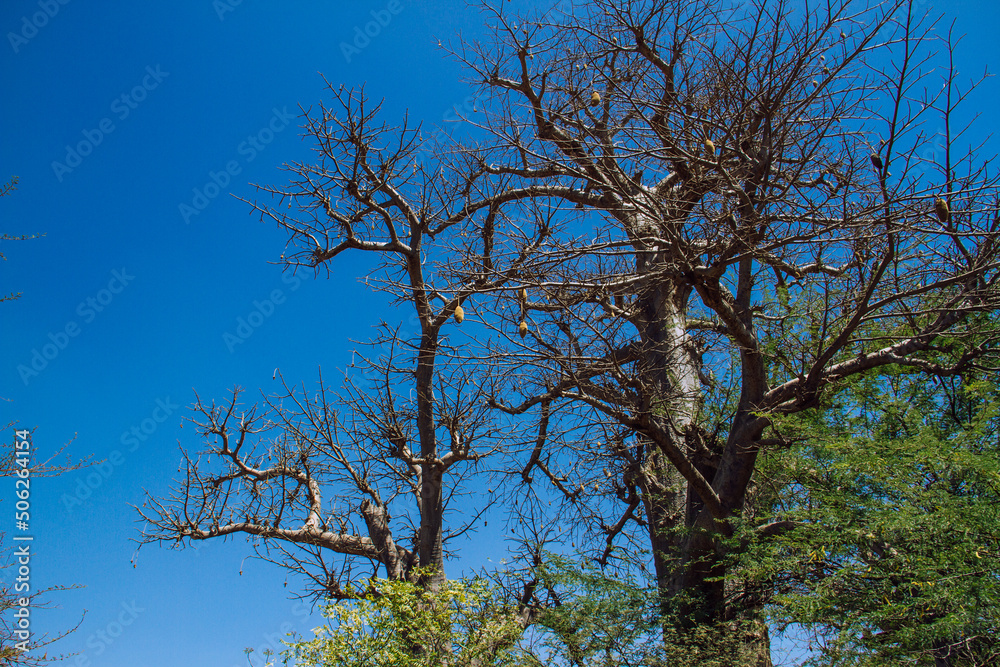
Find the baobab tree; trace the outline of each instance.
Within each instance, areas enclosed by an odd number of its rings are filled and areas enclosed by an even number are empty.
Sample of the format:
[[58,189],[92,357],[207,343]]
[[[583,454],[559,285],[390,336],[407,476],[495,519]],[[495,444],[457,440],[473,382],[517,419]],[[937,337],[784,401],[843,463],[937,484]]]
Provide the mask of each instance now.
[[[537,413],[542,424],[554,408],[599,437],[538,444],[607,462],[621,505],[619,514],[591,518],[591,534],[605,538],[604,560],[620,531],[644,522],[666,614],[676,600],[684,624],[729,621],[754,607],[752,596],[726,581],[727,545],[739,520],[755,519],[754,531],[763,537],[790,527],[775,517],[754,516],[751,500],[757,459],[767,448],[788,446],[774,419],[822,406],[823,396],[857,375],[903,366],[928,375],[949,375],[995,362],[995,332],[977,314],[996,309],[997,186],[975,146],[959,153],[953,119],[963,97],[949,60],[928,94],[932,44],[950,57],[952,44],[906,1],[864,6],[841,2],[814,12],[785,3],[759,2],[746,9],[724,9],[716,3],[595,3],[574,23],[506,19],[498,12],[494,41],[457,50],[490,95],[481,120],[472,119],[490,138],[467,150],[468,170],[504,187],[499,197],[523,196],[559,211],[560,227],[540,226],[535,263],[517,278],[533,297],[523,308],[535,319],[517,368],[525,370],[518,401],[495,406],[512,414]],[[581,465],[566,489],[607,495],[598,465]],[[468,282],[488,273],[472,247],[465,254]],[[495,322],[505,318],[503,299],[494,302]],[[521,246],[519,226],[505,245]]]
[[[243,531],[274,547],[334,597],[344,593],[324,554],[367,559],[398,579],[420,564],[443,576],[444,508],[470,472],[490,479],[468,521],[502,489],[532,559],[560,534],[608,568],[641,561],[641,548],[649,552],[664,626],[678,631],[721,626],[757,648],[753,664],[769,665],[767,630],[760,617],[767,591],[739,583],[733,565],[747,539],[766,539],[794,526],[753,506],[760,455],[790,445],[781,418],[823,408],[824,397],[854,378],[900,368],[937,377],[994,366],[997,336],[989,315],[997,309],[998,190],[978,145],[959,148],[958,110],[976,82],[963,89],[952,64],[953,39],[907,1],[828,3],[820,7],[764,0],[737,7],[710,0],[595,1],[566,12],[511,17],[504,4],[483,8],[490,38],[449,49],[467,68],[480,93],[465,141],[426,146],[420,128],[387,125],[363,92],[331,86],[334,104],[305,112],[305,133],[316,140],[316,161],[290,165],[291,183],[263,189],[276,200],[253,208],[289,233],[283,260],[289,269],[328,267],[342,252],[368,252],[380,260],[370,285],[413,311],[413,331],[387,328],[368,363],[370,384],[311,401],[290,391],[263,411],[199,405],[209,458],[189,458],[177,496],[146,511],[150,539],[206,539]],[[525,624],[545,601],[529,577],[519,594]],[[306,551],[313,569],[284,545]]]

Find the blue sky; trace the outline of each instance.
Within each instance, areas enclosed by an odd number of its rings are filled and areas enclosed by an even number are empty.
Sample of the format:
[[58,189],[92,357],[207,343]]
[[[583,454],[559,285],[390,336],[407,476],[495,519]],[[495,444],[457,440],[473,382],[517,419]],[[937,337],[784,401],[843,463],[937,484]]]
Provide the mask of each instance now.
[[[273,3],[228,0],[170,3],[97,3],[80,0],[8,0],[0,6],[0,182],[19,176],[18,191],[0,200],[1,232],[46,236],[1,247],[0,292],[23,291],[21,299],[1,304],[0,420],[37,428],[34,445],[40,457],[68,442],[71,457],[107,459],[105,465],[39,481],[32,489],[33,586],[80,584],[86,588],[50,596],[61,609],[36,615],[35,631],[58,631],[88,612],[79,630],[55,646],[61,652],[81,651],[82,665],[246,665],[242,647],[262,647],[289,629],[308,630],[318,622],[288,596],[297,583],[272,565],[244,558],[252,552],[242,540],[179,551],[146,546],[132,563],[139,529],[131,503],[141,504],[143,489],[165,496],[179,461],[179,443],[196,450],[192,429],[180,428],[195,394],[220,400],[236,384],[252,393],[277,390],[275,367],[292,383],[314,383],[317,368],[344,368],[350,361],[351,340],[367,340],[380,318],[393,316],[358,281],[365,268],[349,256],[337,261],[333,277],[284,276],[275,264],[286,240],[280,231],[257,220],[236,196],[254,198],[250,183],[282,184],[281,163],[308,158],[309,144],[299,138],[298,110],[325,98],[320,71],[334,84],[363,85],[373,98],[385,98],[384,117],[393,122],[408,110],[411,118],[437,124],[470,97],[459,67],[437,47],[438,40],[480,34],[480,17],[460,2],[398,0]],[[999,65],[994,38],[1000,11],[991,0],[942,4],[967,36],[958,64],[969,76]],[[239,325],[278,290],[280,298],[245,339],[233,344]],[[344,50],[374,13],[386,23],[363,49]],[[481,564],[504,544],[462,544],[469,567]],[[998,84],[990,79],[975,97],[977,108],[996,108]],[[13,514],[11,482],[0,509]],[[9,542],[13,517],[0,522]]]

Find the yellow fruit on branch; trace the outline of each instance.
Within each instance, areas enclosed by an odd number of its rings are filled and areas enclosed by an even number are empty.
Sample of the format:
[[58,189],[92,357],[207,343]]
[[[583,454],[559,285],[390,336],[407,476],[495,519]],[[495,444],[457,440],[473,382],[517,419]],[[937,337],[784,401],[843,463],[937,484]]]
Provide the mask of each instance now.
[[704,143],[706,149],[709,155],[715,155],[715,146],[714,142],[710,139],[706,139]]
[[601,101],[601,96],[597,91],[593,91],[591,96],[590,103],[591,106],[598,106]]
[[519,325],[518,329],[520,335],[522,339],[526,337],[528,329],[528,326],[526,322],[522,320]]
[[464,311],[461,305],[457,305],[455,309],[454,314],[455,321],[459,324],[463,322],[464,318]]
[[528,296],[527,292],[525,288],[522,288],[520,292],[520,296],[522,303],[527,303]]
[[935,211],[939,219],[943,223],[947,223],[950,218],[950,210],[947,202],[942,197],[937,197],[934,203]]

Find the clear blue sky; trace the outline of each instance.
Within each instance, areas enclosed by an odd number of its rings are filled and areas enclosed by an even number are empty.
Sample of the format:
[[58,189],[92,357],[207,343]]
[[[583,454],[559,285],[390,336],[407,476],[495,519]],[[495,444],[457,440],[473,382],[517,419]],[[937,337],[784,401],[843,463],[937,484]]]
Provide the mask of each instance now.
[[[166,495],[179,461],[179,443],[197,450],[192,428],[181,429],[196,389],[203,398],[223,398],[230,387],[277,390],[271,374],[278,366],[290,382],[315,382],[317,366],[330,370],[348,365],[352,340],[367,340],[379,318],[392,316],[357,281],[364,268],[349,257],[337,263],[334,277],[285,282],[275,261],[283,249],[284,235],[252,217],[247,206],[227,193],[253,198],[250,182],[282,184],[281,163],[309,157],[293,114],[325,97],[320,71],[335,84],[364,85],[374,98],[385,97],[385,119],[395,121],[408,109],[412,118],[435,124],[470,95],[457,64],[437,48],[437,39],[480,33],[479,16],[460,2],[398,0],[272,3],[229,0],[168,3],[85,2],[81,0],[6,0],[0,7],[0,182],[19,175],[19,189],[0,201],[0,233],[46,235],[37,240],[2,244],[0,292],[22,291],[22,299],[0,305],[3,356],[0,372],[0,421],[36,427],[35,448],[43,455],[72,440],[70,455],[108,460],[102,476],[91,468],[40,482],[32,489],[33,586],[81,584],[86,588],[50,596],[62,609],[38,614],[33,628],[56,632],[89,610],[79,630],[56,646],[62,651],[80,651],[89,665],[209,665],[227,667],[244,664],[243,646],[261,647],[287,629],[306,630],[319,624],[287,597],[297,583],[269,564],[243,558],[252,552],[242,540],[177,551],[145,546],[132,566],[139,526],[130,503],[141,504],[143,490]],[[969,75],[1000,66],[995,37],[1000,11],[992,0],[942,3],[968,35],[959,63]],[[225,337],[277,288],[284,298],[243,343],[226,345]],[[374,12],[392,17],[367,46],[348,58],[341,47]],[[504,549],[499,542],[461,545],[472,567]],[[13,483],[3,485],[0,527],[11,539]],[[998,85],[990,80],[975,100],[984,109],[996,108]],[[203,208],[197,215],[183,215],[181,205]],[[211,185],[213,172],[223,185],[214,197]],[[66,155],[82,143],[84,155]]]

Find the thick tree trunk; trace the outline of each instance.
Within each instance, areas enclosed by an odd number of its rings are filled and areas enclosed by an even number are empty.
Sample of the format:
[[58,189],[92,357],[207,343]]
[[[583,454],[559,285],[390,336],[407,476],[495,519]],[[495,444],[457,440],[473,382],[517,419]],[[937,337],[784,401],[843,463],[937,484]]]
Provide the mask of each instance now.
[[445,580],[443,561],[443,530],[442,483],[443,473],[437,448],[435,425],[435,400],[433,388],[434,368],[437,344],[436,332],[423,334],[416,373],[417,425],[420,442],[422,463],[420,467],[419,490],[419,502],[420,524],[417,549],[419,567],[430,569],[432,575],[424,582],[430,590],[436,591]]
[[[756,667],[771,667],[768,627],[754,618],[754,609],[727,608],[724,556],[715,519],[705,510],[705,503],[679,471],[666,460],[666,456],[647,440],[645,464],[640,481],[663,616],[677,624],[664,629],[666,637],[705,627],[724,633],[704,649],[739,652],[738,663]],[[697,420],[702,392],[700,358],[686,325],[686,311],[691,288],[680,281],[651,285],[638,295],[642,325],[640,334],[647,350],[641,363],[641,376],[647,392],[643,409],[667,422],[667,437],[709,482],[716,480],[721,460],[702,440]],[[739,514],[744,495],[737,492],[738,506],[728,509]],[[649,272],[640,252],[639,273]],[[714,633],[703,633],[698,636],[712,638]]]
[[[699,389],[696,370],[685,354],[689,341],[683,325],[683,308],[688,291],[667,283],[648,287],[638,295],[642,338],[644,353],[639,372],[645,392],[641,410],[654,416],[665,417],[679,435],[692,423]],[[640,480],[658,587],[666,596],[663,601],[665,611],[674,592],[676,573],[675,561],[684,557],[677,547],[677,532],[685,526],[686,502],[686,480],[650,439],[640,436],[645,455]],[[649,271],[640,254],[638,272]]]

